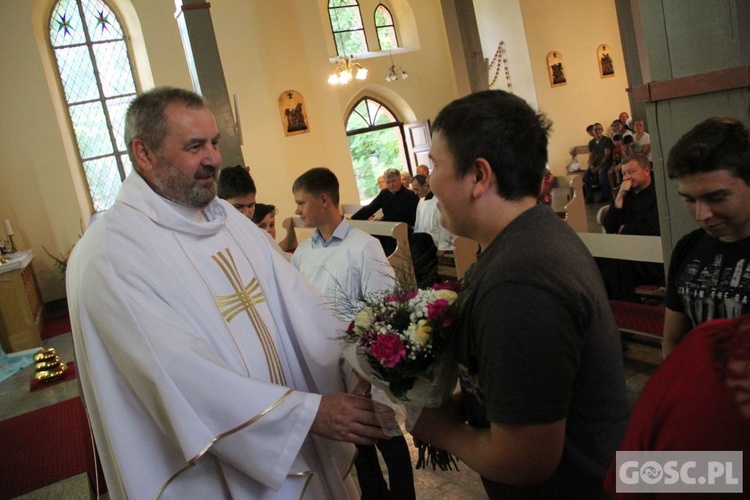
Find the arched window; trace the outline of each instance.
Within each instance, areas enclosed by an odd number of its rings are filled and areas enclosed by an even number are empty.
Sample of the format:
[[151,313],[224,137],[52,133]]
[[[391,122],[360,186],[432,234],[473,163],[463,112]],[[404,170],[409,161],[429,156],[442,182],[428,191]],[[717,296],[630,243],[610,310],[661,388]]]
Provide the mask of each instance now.
[[369,201],[377,195],[379,191],[377,180],[387,168],[396,168],[400,170],[409,170],[408,162],[404,147],[403,124],[388,107],[374,98],[364,97],[353,108],[346,121],[346,128],[354,170],[355,177],[361,202]]
[[375,25],[378,37],[379,46],[381,51],[388,50],[399,47],[398,40],[394,23],[390,10],[384,4],[379,4],[376,8],[374,13]]
[[112,205],[123,180],[132,168],[127,155],[123,137],[125,111],[137,92],[131,60],[125,34],[115,12],[102,0],[60,0],[53,7],[49,24],[49,38],[75,137],[79,155],[94,211],[102,211]]
[[329,0],[328,8],[330,20],[338,56],[349,56],[364,53],[368,51],[368,47],[362,21],[359,5],[356,0]]

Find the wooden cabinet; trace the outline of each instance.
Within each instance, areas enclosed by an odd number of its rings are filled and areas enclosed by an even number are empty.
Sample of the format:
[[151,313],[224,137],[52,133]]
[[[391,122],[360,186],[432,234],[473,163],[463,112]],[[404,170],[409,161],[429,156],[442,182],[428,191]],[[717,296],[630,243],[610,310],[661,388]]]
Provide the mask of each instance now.
[[0,265],[0,344],[5,352],[9,353],[41,346],[42,307],[43,303],[31,262],[34,255],[30,250],[10,255],[8,263]]

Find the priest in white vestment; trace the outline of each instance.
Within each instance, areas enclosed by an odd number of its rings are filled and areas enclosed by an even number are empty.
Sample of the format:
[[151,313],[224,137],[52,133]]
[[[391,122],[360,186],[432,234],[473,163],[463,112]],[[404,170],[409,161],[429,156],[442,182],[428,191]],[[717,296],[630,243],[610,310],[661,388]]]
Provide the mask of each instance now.
[[257,227],[228,203],[213,196],[220,160],[216,122],[200,96],[180,89],[161,88],[142,94],[131,104],[126,121],[126,141],[135,169],[126,179],[114,205],[88,229],[74,250],[67,271],[68,298],[81,384],[111,498],[306,498],[325,499],[356,498],[356,491],[348,475],[355,447],[342,441],[371,443],[382,435],[368,400],[343,393],[337,337],[345,327],[328,310],[316,290],[277,252]]

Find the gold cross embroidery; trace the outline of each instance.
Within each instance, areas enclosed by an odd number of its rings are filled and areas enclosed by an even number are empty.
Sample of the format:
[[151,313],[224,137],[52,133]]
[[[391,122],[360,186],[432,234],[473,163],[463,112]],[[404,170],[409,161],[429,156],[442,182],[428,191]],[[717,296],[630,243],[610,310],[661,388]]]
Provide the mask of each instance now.
[[230,250],[226,248],[225,252],[219,252],[211,257],[224,273],[236,293],[229,295],[216,296],[215,299],[227,323],[231,322],[236,316],[244,312],[246,313],[262,346],[267,362],[270,379],[273,383],[286,386],[286,381],[278,353],[271,334],[255,306],[266,301],[256,277],[243,287],[240,275]]

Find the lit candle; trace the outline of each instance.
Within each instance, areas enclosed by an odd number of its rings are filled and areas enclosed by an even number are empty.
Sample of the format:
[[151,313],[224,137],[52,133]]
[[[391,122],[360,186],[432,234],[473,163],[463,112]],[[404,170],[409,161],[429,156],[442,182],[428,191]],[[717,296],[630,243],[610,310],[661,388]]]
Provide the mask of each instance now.
[[8,237],[9,236],[13,236],[14,234],[11,224],[9,219],[5,219],[4,222],[5,231]]

